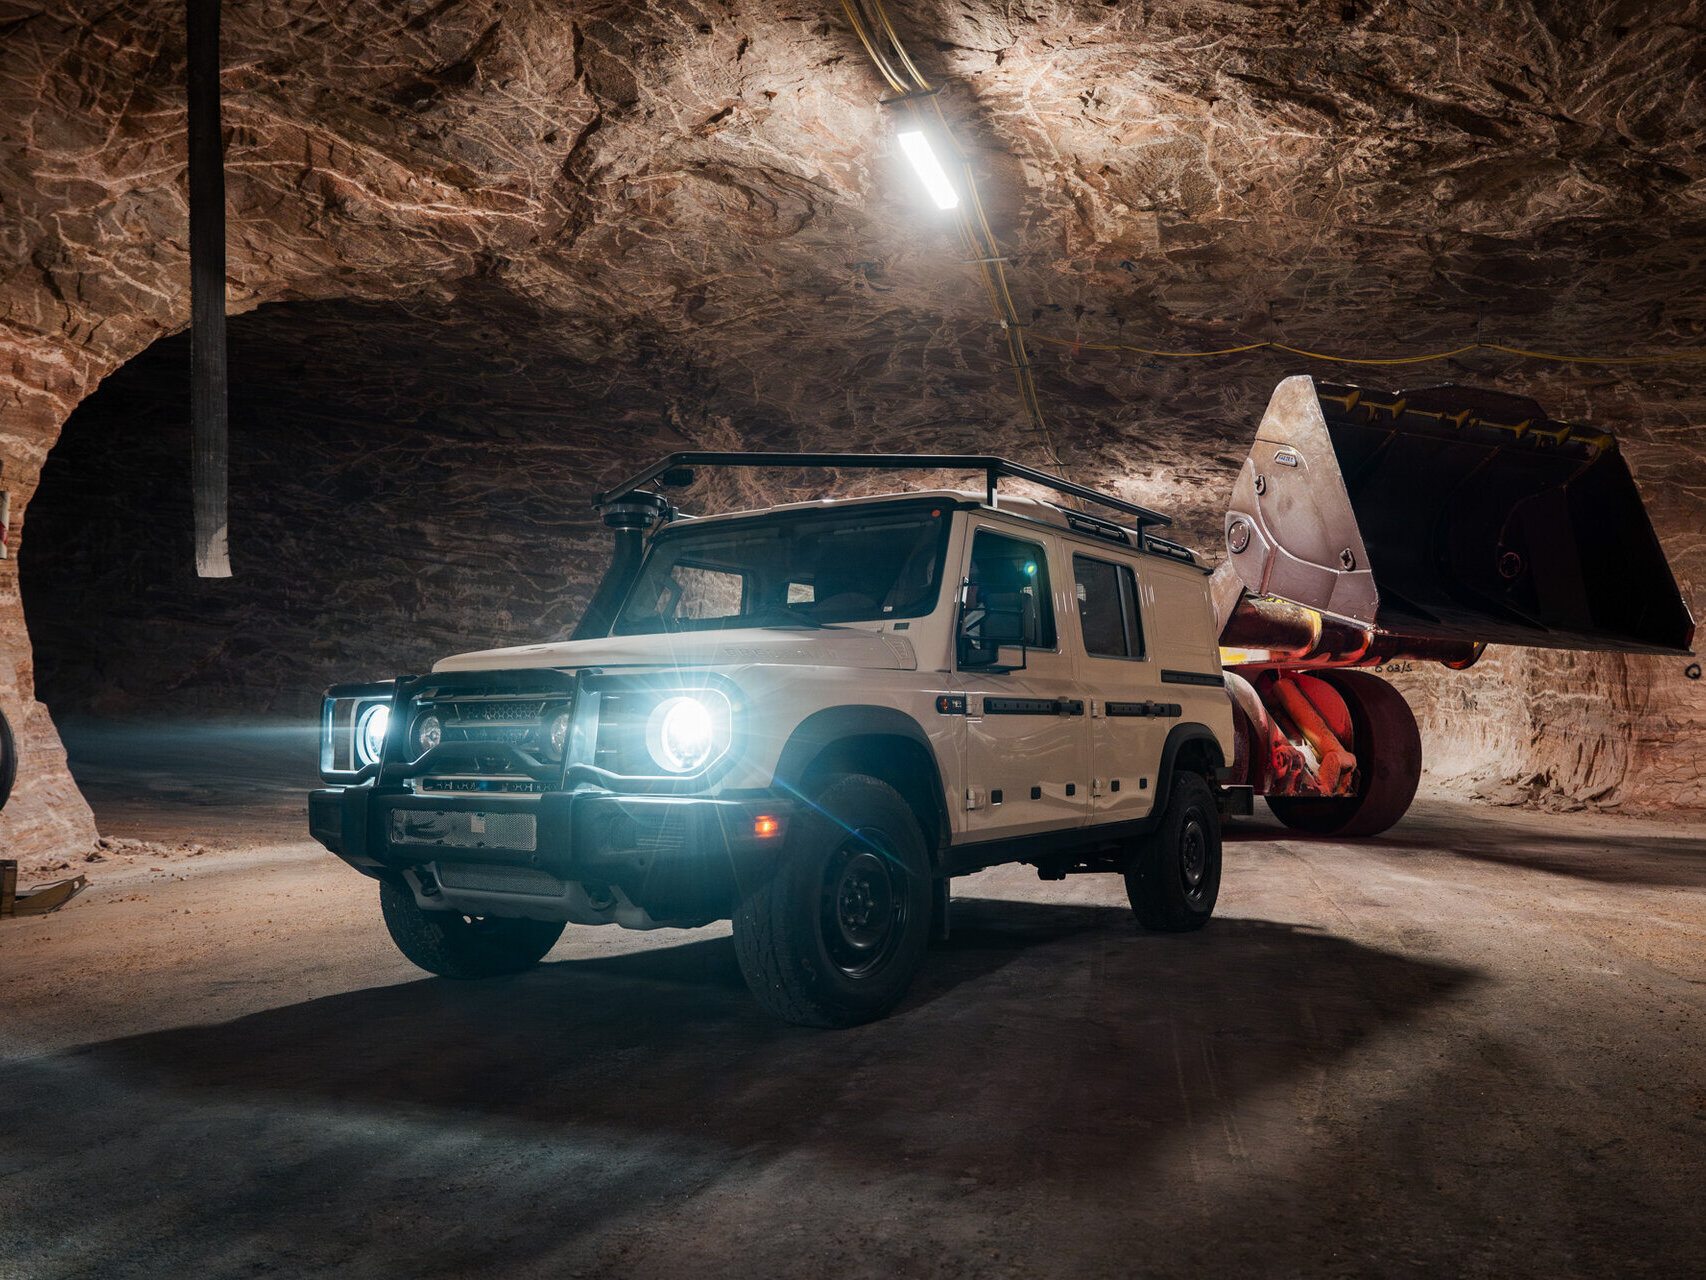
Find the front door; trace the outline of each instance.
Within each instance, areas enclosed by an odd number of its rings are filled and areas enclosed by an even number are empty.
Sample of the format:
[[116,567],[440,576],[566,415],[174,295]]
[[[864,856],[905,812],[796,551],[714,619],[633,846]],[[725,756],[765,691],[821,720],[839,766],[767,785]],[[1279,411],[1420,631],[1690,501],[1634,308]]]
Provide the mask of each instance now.
[[978,665],[978,652],[988,657],[995,645],[962,646],[956,660],[967,699],[967,831],[972,840],[1022,835],[1083,825],[1090,813],[1088,707],[1078,686],[1076,656],[1062,640],[1056,616],[1071,596],[1059,592],[1056,584],[1070,581],[1068,565],[1050,559],[1050,543],[979,523],[974,527],[963,568],[966,596],[963,614],[975,635],[985,614],[997,612],[1021,618],[1023,644],[1000,644],[997,663]]

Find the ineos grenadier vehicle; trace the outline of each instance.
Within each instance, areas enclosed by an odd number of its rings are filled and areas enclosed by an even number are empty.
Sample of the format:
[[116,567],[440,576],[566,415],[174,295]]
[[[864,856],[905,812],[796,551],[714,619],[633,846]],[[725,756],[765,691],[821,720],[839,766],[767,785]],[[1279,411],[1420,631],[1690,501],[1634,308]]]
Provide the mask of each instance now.
[[[1153,930],[1193,930],[1209,919],[1219,889],[1221,812],[1249,809],[1250,789],[1224,785],[1234,739],[1206,573],[1191,551],[1158,535],[1166,516],[993,457],[676,454],[598,500],[618,542],[615,561],[570,641],[453,656],[423,677],[329,690],[324,710],[323,774],[343,786],[312,794],[313,835],[379,883],[384,919],[403,954],[432,973],[468,978],[519,970],[541,959],[569,922],[644,929],[732,920],[739,965],[762,1006],[790,1022],[839,1027],[882,1016],[907,992],[933,929],[946,929],[947,879],[998,863],[1030,862],[1049,878],[1084,869],[1123,873],[1137,920]],[[984,493],[932,490],[691,518],[654,489],[709,465],[981,471]],[[1102,513],[996,491],[1016,478]]]
[[[1686,655],[1695,628],[1611,433],[1555,421],[1527,398],[1448,386],[1390,394],[1293,377],[1276,388],[1226,512],[1226,560],[1211,576],[1190,550],[1160,536],[1164,515],[994,457],[677,453],[596,500],[616,538],[615,559],[569,641],[457,655],[423,676],[329,689],[322,714],[322,776],[334,786],[311,795],[311,831],[330,850],[379,882],[384,919],[403,954],[432,973],[469,978],[518,971],[540,960],[569,922],[645,929],[731,920],[740,967],[761,1005],[790,1022],[837,1027],[879,1017],[904,997],[933,931],[946,932],[949,878],[1002,863],[1029,862],[1047,879],[1090,870],[1121,873],[1139,924],[1164,932],[1201,928],[1214,908],[1221,874],[1220,816],[1248,812],[1257,792],[1285,825],[1324,836],[1373,836],[1400,820],[1415,794],[1423,757],[1415,718],[1395,687],[1369,670],[1396,660],[1471,667],[1488,643]],[[932,490],[688,518],[664,494],[706,466],[980,471],[983,492]],[[996,491],[1016,479],[1062,501]]]

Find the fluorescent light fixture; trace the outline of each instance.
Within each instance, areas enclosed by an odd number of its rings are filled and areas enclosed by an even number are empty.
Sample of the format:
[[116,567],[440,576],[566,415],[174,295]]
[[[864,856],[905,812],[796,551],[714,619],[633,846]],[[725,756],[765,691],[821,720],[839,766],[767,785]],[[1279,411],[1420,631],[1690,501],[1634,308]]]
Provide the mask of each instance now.
[[919,130],[898,133],[900,145],[917,172],[929,195],[941,210],[956,208],[960,199],[934,154],[925,134]]

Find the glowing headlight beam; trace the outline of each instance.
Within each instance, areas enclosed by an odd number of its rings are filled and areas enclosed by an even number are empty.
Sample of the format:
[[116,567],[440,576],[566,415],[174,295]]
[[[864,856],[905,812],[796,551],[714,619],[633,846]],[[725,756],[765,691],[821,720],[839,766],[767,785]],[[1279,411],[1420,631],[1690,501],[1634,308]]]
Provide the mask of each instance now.
[[355,748],[359,762],[363,765],[375,764],[381,759],[389,728],[390,706],[384,703],[373,703],[363,710],[356,725]]
[[936,157],[925,134],[919,130],[898,133],[898,141],[933,201],[942,211],[958,207],[959,196]]
[[690,695],[676,695],[663,700],[651,711],[646,728],[646,744],[654,762],[669,774],[686,774],[702,768],[728,746],[729,729],[726,710],[721,714],[703,698]]

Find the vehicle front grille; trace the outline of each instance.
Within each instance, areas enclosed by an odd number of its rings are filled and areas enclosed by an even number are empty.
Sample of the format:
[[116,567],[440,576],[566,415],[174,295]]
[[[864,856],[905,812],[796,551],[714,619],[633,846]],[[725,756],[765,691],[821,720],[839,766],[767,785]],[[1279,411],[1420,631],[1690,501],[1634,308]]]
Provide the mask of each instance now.
[[[471,743],[518,748],[548,765],[554,752],[549,739],[551,721],[572,709],[572,695],[534,696],[474,691],[426,689],[412,700],[409,736],[412,751],[419,755],[419,731],[429,715],[439,718],[441,741],[446,745]],[[549,790],[549,784],[532,776],[504,750],[486,754],[463,755],[441,772],[430,773],[415,780],[414,789],[420,793],[534,795]]]

